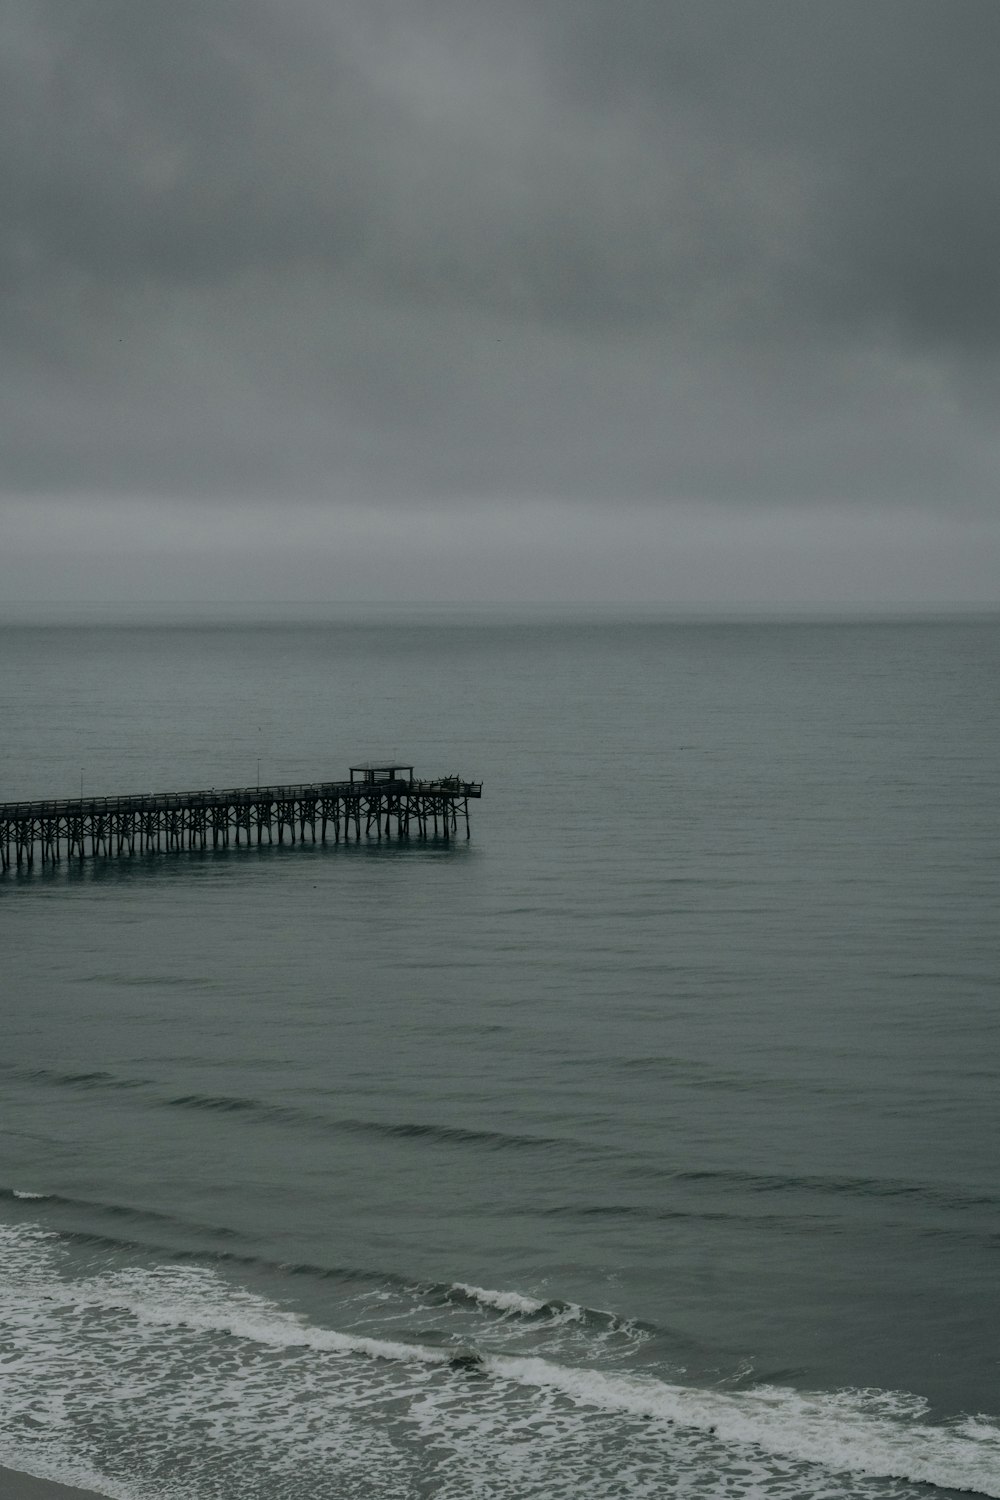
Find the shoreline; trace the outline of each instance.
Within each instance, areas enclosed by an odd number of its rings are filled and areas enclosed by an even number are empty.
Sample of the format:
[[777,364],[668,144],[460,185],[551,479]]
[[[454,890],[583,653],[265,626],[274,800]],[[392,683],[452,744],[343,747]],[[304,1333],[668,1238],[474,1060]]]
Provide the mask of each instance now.
[[98,1491],[86,1489],[35,1476],[0,1464],[0,1495],[5,1500],[108,1500]]

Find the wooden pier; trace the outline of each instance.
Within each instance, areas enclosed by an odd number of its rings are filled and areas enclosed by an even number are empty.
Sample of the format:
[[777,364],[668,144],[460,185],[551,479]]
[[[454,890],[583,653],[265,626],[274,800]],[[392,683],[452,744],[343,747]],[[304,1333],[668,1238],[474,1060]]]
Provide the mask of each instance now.
[[37,853],[42,865],[68,859],[168,850],[217,848],[242,843],[325,842],[331,830],[336,841],[369,837],[439,837],[446,841],[458,832],[460,818],[469,837],[468,801],[480,798],[483,785],[454,776],[428,781],[414,778],[412,766],[352,767],[348,781],[158,793],[115,797],[0,803],[0,869],[32,867]]

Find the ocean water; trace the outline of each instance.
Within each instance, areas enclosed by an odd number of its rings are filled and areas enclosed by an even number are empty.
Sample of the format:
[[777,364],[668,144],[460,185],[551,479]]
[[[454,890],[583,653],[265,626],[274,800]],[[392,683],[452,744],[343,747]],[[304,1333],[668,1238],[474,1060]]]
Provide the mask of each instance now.
[[605,1500],[609,1497],[1000,1497],[1000,993],[1000,620],[777,623],[453,616],[280,625],[6,626],[0,630],[0,800],[226,784],[339,778],[356,759],[382,755],[485,782],[468,842],[388,841],[145,855],[9,873],[0,879],[0,1462],[133,1500]]

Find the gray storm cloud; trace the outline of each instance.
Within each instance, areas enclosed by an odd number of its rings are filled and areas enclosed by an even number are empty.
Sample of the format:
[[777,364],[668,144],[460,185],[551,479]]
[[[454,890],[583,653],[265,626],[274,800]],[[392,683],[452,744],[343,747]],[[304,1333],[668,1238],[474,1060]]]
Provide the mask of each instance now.
[[648,0],[405,0],[73,0],[9,0],[0,19],[0,243],[3,434],[0,487],[16,504],[74,499],[98,518],[102,497],[310,506],[449,506],[462,517],[527,504],[588,507],[865,507],[990,523],[996,512],[1000,323],[996,249],[1000,227],[1000,10],[992,0]]

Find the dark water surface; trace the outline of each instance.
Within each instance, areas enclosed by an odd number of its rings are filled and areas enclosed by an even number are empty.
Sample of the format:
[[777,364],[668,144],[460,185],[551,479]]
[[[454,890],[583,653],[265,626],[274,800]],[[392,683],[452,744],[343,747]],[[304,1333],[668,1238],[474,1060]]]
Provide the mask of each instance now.
[[95,794],[255,782],[335,778],[369,752],[485,781],[468,844],[383,843],[134,856],[0,878],[3,1031],[0,1052],[0,1461],[140,1500],[317,1500],[321,1497],[543,1497],[1000,1495],[999,1163],[1000,622],[781,624],[449,620],[254,627],[0,629],[1,798]]

